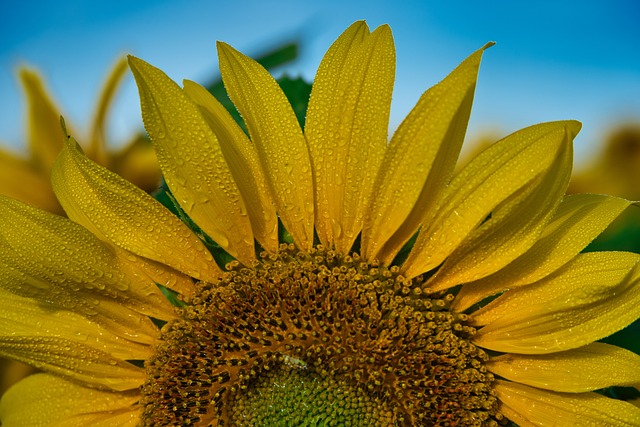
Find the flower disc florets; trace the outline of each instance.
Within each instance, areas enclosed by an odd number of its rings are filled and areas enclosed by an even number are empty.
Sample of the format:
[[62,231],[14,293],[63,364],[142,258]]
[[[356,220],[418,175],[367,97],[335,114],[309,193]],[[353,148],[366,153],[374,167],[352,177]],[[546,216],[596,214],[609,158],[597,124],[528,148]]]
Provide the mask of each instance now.
[[356,253],[344,256],[318,246],[309,253],[298,252],[292,245],[282,245],[278,254],[262,254],[260,262],[250,269],[232,263],[219,283],[201,283],[197,298],[188,301],[180,319],[165,325],[154,357],[148,365],[149,379],[144,388],[144,421],[147,426],[168,424],[230,426],[311,425],[380,426],[437,425],[437,426],[495,424],[497,401],[491,390],[493,376],[485,369],[486,353],[469,342],[476,330],[467,324],[467,316],[449,311],[452,294],[430,293],[420,278],[410,280],[400,276],[397,267],[387,268],[363,261]]

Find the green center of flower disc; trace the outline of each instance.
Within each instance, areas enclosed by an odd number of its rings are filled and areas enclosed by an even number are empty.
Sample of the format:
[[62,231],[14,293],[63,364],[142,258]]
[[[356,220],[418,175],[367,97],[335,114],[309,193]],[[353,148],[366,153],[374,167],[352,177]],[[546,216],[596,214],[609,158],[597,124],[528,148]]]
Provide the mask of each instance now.
[[393,425],[393,414],[385,403],[347,382],[340,383],[330,376],[321,376],[309,369],[307,365],[297,359],[285,358],[281,364],[272,370],[263,372],[243,394],[236,395],[229,401],[231,426],[329,426],[333,425],[350,426],[386,426]]
[[254,427],[307,425],[312,426],[472,426],[495,425],[497,402],[491,388],[493,377],[483,365],[489,356],[469,341],[475,332],[466,315],[448,310],[454,295],[430,292],[421,278],[407,279],[401,276],[397,267],[388,268],[365,262],[356,254],[345,256],[318,247],[309,253],[299,252],[291,245],[282,245],[278,254],[261,254],[260,262],[252,267],[242,267],[233,262],[218,283],[200,283],[195,297],[186,301],[180,317],[164,326],[153,358],[147,362],[148,381],[143,388],[143,425],[250,426]]

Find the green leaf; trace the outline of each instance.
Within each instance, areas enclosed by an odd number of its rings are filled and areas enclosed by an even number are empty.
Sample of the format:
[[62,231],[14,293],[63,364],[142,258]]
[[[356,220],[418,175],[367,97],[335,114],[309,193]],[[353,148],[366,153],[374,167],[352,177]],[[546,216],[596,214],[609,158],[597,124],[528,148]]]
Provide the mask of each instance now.
[[628,209],[608,227],[606,231],[596,238],[585,250],[585,252],[598,251],[627,251],[640,253],[640,207],[636,204]]
[[294,79],[286,75],[277,80],[279,84],[289,101],[295,113],[301,127],[304,128],[305,118],[310,95],[311,91],[312,85],[300,77]]

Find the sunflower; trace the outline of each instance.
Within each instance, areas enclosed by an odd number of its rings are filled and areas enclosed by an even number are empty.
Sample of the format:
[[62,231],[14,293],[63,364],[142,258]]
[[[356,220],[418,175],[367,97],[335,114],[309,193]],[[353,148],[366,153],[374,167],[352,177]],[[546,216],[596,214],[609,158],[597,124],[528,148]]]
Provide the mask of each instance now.
[[2,425],[391,426],[488,426],[497,424],[639,426],[640,407],[593,392],[609,386],[640,386],[640,357],[622,348],[595,342],[637,320],[640,310],[640,254],[580,251],[632,203],[604,195],[563,196],[571,173],[572,142],[581,125],[573,121],[545,123],[523,129],[488,147],[458,172],[453,173],[469,116],[483,47],[422,96],[388,143],[387,128],[395,65],[394,41],[387,25],[370,32],[364,21],[348,28],[331,47],[319,66],[302,131],[284,94],[264,68],[224,43],[217,44],[223,81],[248,130],[248,137],[213,97],[198,84],[185,80],[183,89],[154,67],[132,56],[129,61],[139,88],[143,120],[155,147],[168,189],[163,204],[86,157],[70,137],[51,172],[54,190],[70,219],[55,216],[9,199],[1,199],[0,209],[7,225],[1,232],[2,353],[44,370],[14,386],[0,401]]
[[[47,91],[42,77],[36,70],[22,66],[17,73],[25,93],[27,108],[27,140],[28,158],[0,149],[0,194],[21,200],[39,208],[59,214],[64,213],[52,190],[49,177],[52,165],[64,144],[64,137],[60,125],[60,108],[56,106]],[[99,97],[87,139],[86,153],[92,160],[114,171],[147,191],[156,190],[161,175],[152,147],[144,137],[136,136],[117,153],[108,149],[105,139],[105,121],[117,90],[127,70],[126,57],[116,62],[109,75]]]

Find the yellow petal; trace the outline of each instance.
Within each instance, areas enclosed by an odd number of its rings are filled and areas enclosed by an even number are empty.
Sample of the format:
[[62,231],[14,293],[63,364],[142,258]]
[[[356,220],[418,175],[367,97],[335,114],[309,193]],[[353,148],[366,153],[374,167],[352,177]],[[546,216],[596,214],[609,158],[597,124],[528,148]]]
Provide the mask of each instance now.
[[[147,284],[150,283],[161,285],[185,296],[192,296],[196,291],[192,278],[173,269],[161,263],[142,257],[138,256],[120,248],[113,247],[117,257],[123,261],[119,263],[119,268],[131,282],[140,293],[148,297],[144,299],[149,299],[150,294],[147,288]],[[137,308],[136,310],[160,319],[167,320],[174,317],[160,317],[156,314],[150,314]],[[144,288],[147,292],[141,292]]]
[[33,164],[4,151],[0,149],[0,194],[17,199],[36,207],[59,214],[63,213],[62,208],[58,202],[53,192],[47,175],[35,169]]
[[0,359],[0,397],[13,385],[22,379],[37,372],[36,369],[24,363],[8,359]]
[[173,309],[152,280],[148,279],[129,261],[119,254],[125,250],[114,250],[82,227],[65,218],[39,210],[12,199],[0,197],[0,215],[6,222],[6,227],[0,227],[0,287],[19,295],[36,298],[85,315],[98,316],[106,323],[119,323],[133,336],[154,336],[155,328],[145,316],[150,316],[167,320],[175,317]]
[[143,384],[146,378],[144,370],[125,361],[128,360],[145,360],[151,356],[153,350],[150,346],[132,341],[72,311],[58,310],[45,302],[39,302],[30,298],[25,298],[0,290],[3,308],[0,318],[0,356],[24,362],[37,368],[94,386],[100,386],[115,390],[127,390],[136,388]]
[[366,215],[362,236],[363,255],[368,258],[378,258],[388,265],[406,242],[415,232],[433,207],[433,203],[451,177],[464,137],[471,109],[478,71],[483,51],[490,46],[490,43],[470,56],[441,82],[423,94],[416,105],[394,134],[375,182],[376,194]]
[[580,194],[565,197],[555,213],[554,217],[545,229],[536,243],[523,255],[496,273],[485,278],[464,286],[452,304],[452,309],[462,311],[484,298],[495,294],[507,288],[512,289],[538,281],[567,263],[594,239],[632,203],[620,198],[603,195]]
[[26,96],[27,106],[27,134],[28,146],[36,168],[47,176],[58,154],[62,148],[65,136],[60,125],[60,112],[46,92],[42,79],[36,71],[25,68],[21,68],[18,73]]
[[70,138],[52,169],[52,182],[56,195],[70,218],[88,229],[101,239],[115,244],[138,255],[163,263],[200,280],[211,280],[219,274],[219,269],[205,246],[188,227],[162,205],[146,193],[112,172],[96,164],[84,156],[75,142]]
[[435,205],[435,215],[430,219],[426,219],[419,236],[403,267],[406,276],[413,277],[436,267],[479,225],[501,204],[549,169],[563,146],[567,146],[580,129],[579,122],[567,121],[544,123],[523,129],[494,144],[468,163],[460,172],[455,175],[450,184]]
[[242,116],[257,150],[261,166],[265,173],[268,187],[283,225],[293,238],[298,247],[304,250],[309,250],[313,243],[314,219],[314,199],[311,167],[307,145],[296,117],[286,97],[274,79],[257,63],[224,43],[218,42],[218,50],[221,74],[229,96]]
[[228,112],[216,99],[213,95],[203,87],[194,82],[185,80],[184,85],[185,93],[200,107],[202,115],[217,137],[224,156],[245,203],[255,237],[266,250],[274,253],[278,248],[278,223],[275,208],[268,189],[264,174],[259,163],[258,156],[255,148],[246,135]]
[[523,417],[535,425],[564,427],[588,426],[634,427],[640,425],[640,409],[626,402],[609,398],[592,392],[577,394],[558,393],[546,391],[519,384],[499,380],[493,385],[499,399]]
[[605,337],[625,327],[640,317],[640,255],[622,252],[595,252],[578,255],[571,263],[552,275],[535,284],[508,291],[471,317],[480,324],[488,323],[472,339],[477,345],[496,351],[526,354],[543,354],[577,348]]
[[603,343],[593,343],[580,348],[563,352],[544,355],[525,355],[507,354],[491,358],[487,363],[487,367],[494,373],[506,379],[536,387],[556,391],[573,393],[591,391],[612,386],[619,386],[640,387],[640,356],[628,350]]
[[[340,87],[342,69],[350,68],[348,77],[354,76],[354,60],[363,48],[364,38],[370,38],[369,29],[364,21],[358,21],[351,25],[332,45],[326,53],[317,71],[310,98],[305,121],[305,134],[311,156],[315,191],[315,228],[320,241],[325,245],[332,245],[334,241],[334,231],[341,212],[344,187],[344,177],[342,171],[346,157],[345,149],[348,145],[348,140],[341,141],[341,146],[334,141],[339,138],[347,139],[351,135],[336,134],[340,129],[341,101],[338,97],[338,89],[344,90],[349,88]],[[339,192],[339,199],[330,196],[330,191]],[[341,168],[337,169],[331,162],[341,161]],[[327,143],[330,144],[331,151],[327,154]]]
[[2,398],[0,402],[0,418],[4,427],[52,427],[76,427],[81,426],[104,427],[133,427],[139,424],[141,407],[136,404],[140,397],[139,392],[135,391],[118,393],[93,389],[85,387],[49,374],[36,374],[25,379],[9,390]]
[[305,132],[312,161],[316,194],[316,228],[321,242],[330,247],[335,247],[340,253],[347,253],[362,228],[363,218],[372,194],[374,180],[382,159],[387,143],[388,122],[395,71],[395,51],[391,31],[388,26],[383,25],[370,34],[365,22],[356,22],[340,36],[328,51],[320,65],[312,89],[305,125]]
[[493,301],[473,313],[472,317],[474,325],[485,325],[505,316],[511,316],[513,311],[520,311],[529,306],[533,300],[544,304],[557,298],[557,295],[566,291],[567,287],[578,286],[582,275],[587,275],[588,283],[598,283],[603,281],[615,284],[627,277],[629,273],[640,261],[640,255],[626,252],[607,252],[603,251],[580,254],[561,268],[534,284],[509,290]]
[[122,81],[127,69],[126,57],[122,57],[114,65],[107,79],[100,95],[99,100],[90,131],[90,141],[86,150],[87,156],[99,164],[106,167],[111,167],[106,149],[105,136],[105,126],[106,118],[115,98],[115,94]]
[[232,174],[224,158],[218,139],[202,116],[197,105],[191,101],[181,88],[160,70],[137,58],[130,57],[129,62],[139,89],[143,119],[147,130],[154,144],[165,179],[171,191],[188,216],[207,234],[227,252],[245,264],[251,264],[255,259],[254,238],[246,208]]
[[503,402],[499,402],[498,412],[509,420],[517,426],[520,427],[537,427],[538,425],[533,423],[524,417],[516,411],[507,405]]
[[493,212],[490,218],[470,234],[468,238],[449,256],[428,283],[430,289],[441,290],[485,277],[501,269],[525,252],[535,244],[560,203],[569,183],[573,153],[570,143],[562,149],[552,167],[539,180],[535,180]]
[[[31,298],[46,304],[52,310],[69,310],[91,319],[91,321],[133,342],[149,345],[153,343],[158,330],[147,315],[164,320],[171,320],[176,316],[166,299],[159,296],[138,302],[139,295],[130,295],[124,291],[113,292],[101,283],[77,283],[77,278],[72,276],[59,287],[55,286],[65,279],[62,273],[58,273],[59,279],[50,274],[51,279],[42,274],[28,272],[25,266],[15,264],[18,258],[3,255],[0,264],[0,268],[7,271],[0,274],[0,290],[10,292],[19,296]],[[156,306],[152,303],[157,301],[161,303]]]

